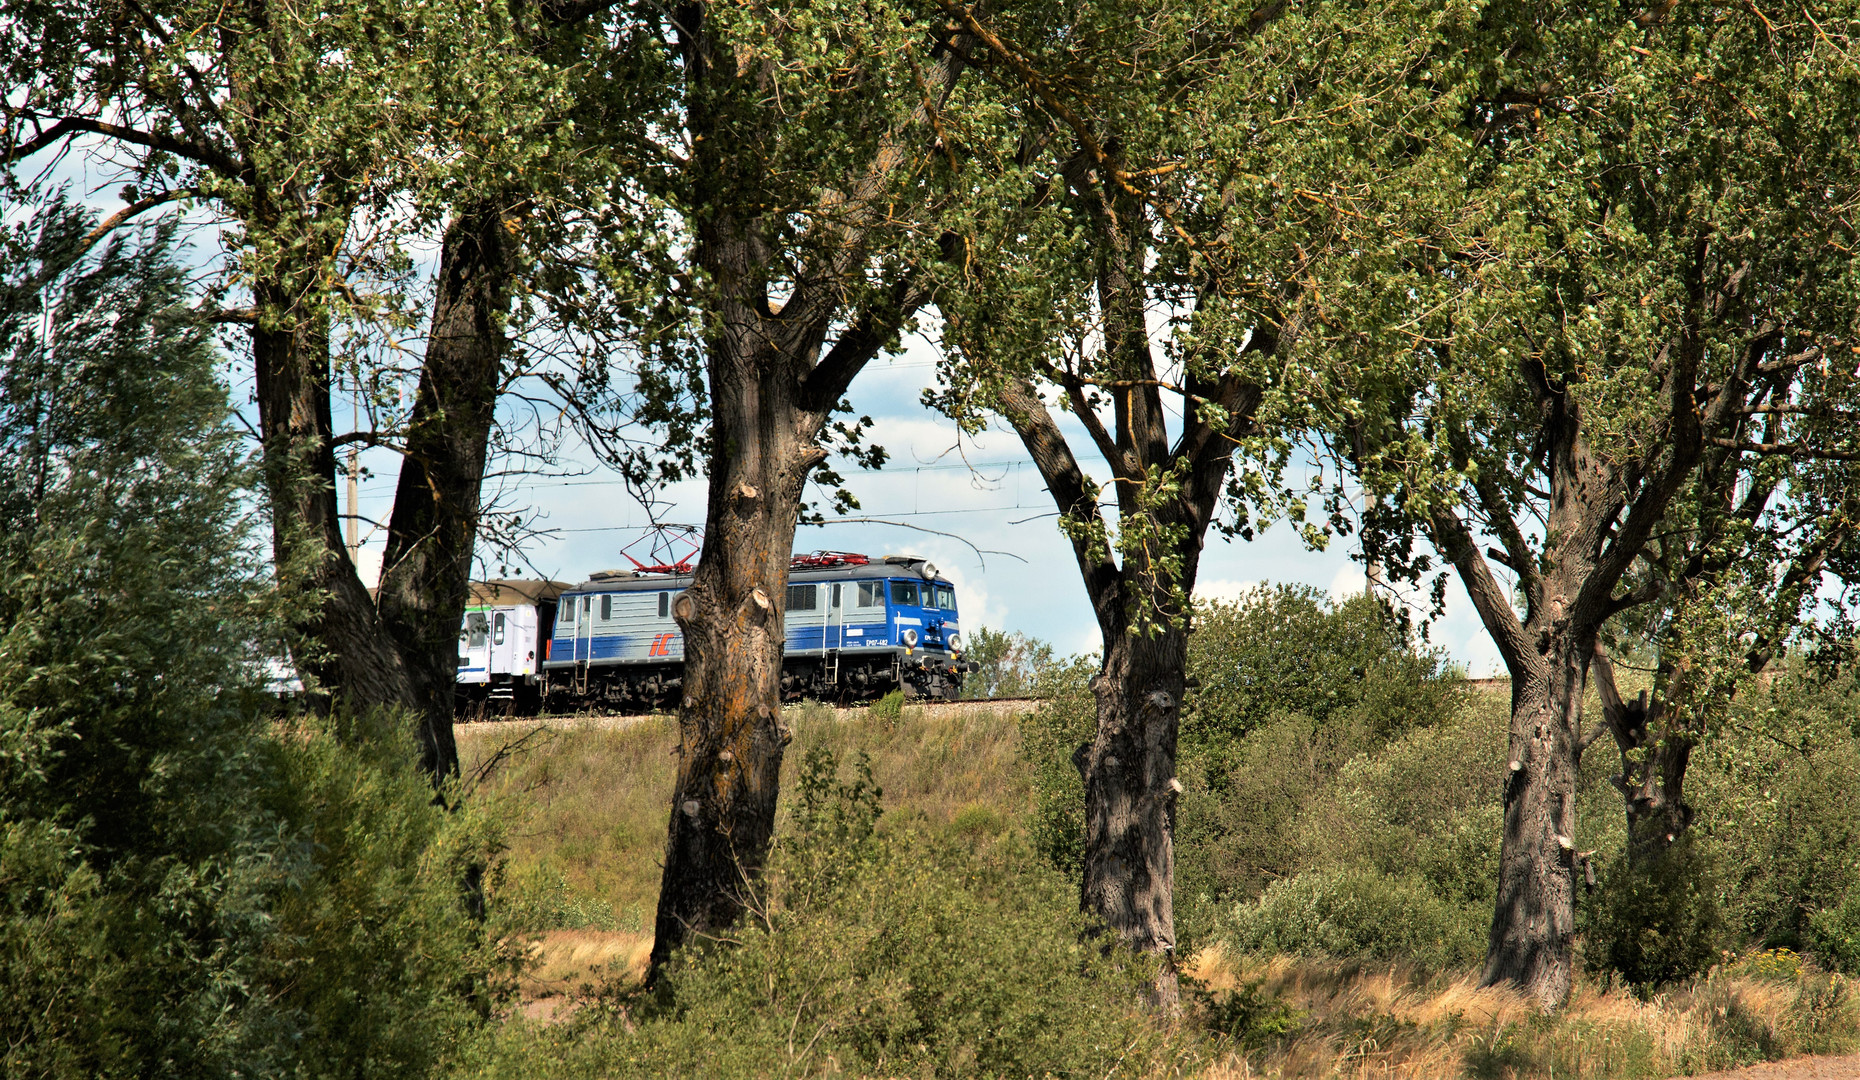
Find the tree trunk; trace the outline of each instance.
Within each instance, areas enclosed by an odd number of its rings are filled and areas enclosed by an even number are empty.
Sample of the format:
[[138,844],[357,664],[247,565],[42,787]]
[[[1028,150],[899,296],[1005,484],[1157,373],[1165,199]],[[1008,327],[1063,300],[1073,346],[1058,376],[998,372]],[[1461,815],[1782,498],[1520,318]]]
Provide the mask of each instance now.
[[691,585],[672,605],[685,640],[683,697],[679,712],[679,764],[671,810],[649,978],[654,978],[680,944],[725,930],[742,915],[763,866],[772,837],[783,752],[792,735],[780,720],[779,697],[783,645],[782,617],[799,501],[807,474],[824,455],[813,445],[819,419],[796,405],[786,359],[759,353],[740,361],[744,351],[712,358],[713,441],[704,546]]
[[442,251],[434,311],[395,496],[377,602],[383,627],[404,661],[416,713],[422,767],[436,782],[459,771],[458,756],[452,728],[459,628],[468,593],[474,546],[482,507],[481,487],[500,378],[512,261],[503,203],[485,202],[463,209],[448,227]]
[[1579,722],[1587,652],[1574,641],[1546,633],[1548,646],[1538,663],[1514,671],[1508,769],[1503,795],[1505,813],[1497,897],[1482,985],[1508,984],[1528,994],[1547,1013],[1565,1001],[1572,981],[1576,852],[1574,848],[1575,800],[1580,753]]
[[1167,625],[1148,634],[1106,633],[1104,664],[1092,684],[1097,706],[1097,731],[1092,743],[1080,747],[1076,760],[1084,782],[1086,842],[1081,894],[1081,908],[1101,918],[1131,949],[1162,956],[1163,966],[1154,983],[1152,1006],[1172,1011],[1178,1002],[1173,911],[1173,835],[1180,784],[1176,776],[1178,716],[1184,688],[1186,629]]
[[324,701],[338,697],[351,707],[404,706],[413,703],[413,690],[400,656],[383,633],[376,610],[359,579],[343,542],[334,480],[327,321],[308,284],[271,278],[257,281],[253,293],[259,319],[252,333],[263,466],[272,520],[274,557],[293,635],[292,646],[299,669],[311,677],[313,694]]

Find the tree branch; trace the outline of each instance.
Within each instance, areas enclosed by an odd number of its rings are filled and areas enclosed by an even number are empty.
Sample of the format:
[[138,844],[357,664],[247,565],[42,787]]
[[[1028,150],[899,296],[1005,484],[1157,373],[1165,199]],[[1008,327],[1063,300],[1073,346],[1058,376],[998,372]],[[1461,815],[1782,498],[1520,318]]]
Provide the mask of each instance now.
[[1436,544],[1454,565],[1488,632],[1492,637],[1514,678],[1522,677],[1530,647],[1520,623],[1503,588],[1492,574],[1486,561],[1478,552],[1468,527],[1449,509],[1436,509],[1428,516]]
[[1032,386],[1022,379],[1010,381],[999,393],[999,411],[1015,429],[1037,466],[1063,518],[1071,527],[1065,529],[1100,624],[1108,640],[1121,622],[1121,600],[1118,587],[1118,569],[1098,509],[1096,490],[1081,469],[1068,444]]

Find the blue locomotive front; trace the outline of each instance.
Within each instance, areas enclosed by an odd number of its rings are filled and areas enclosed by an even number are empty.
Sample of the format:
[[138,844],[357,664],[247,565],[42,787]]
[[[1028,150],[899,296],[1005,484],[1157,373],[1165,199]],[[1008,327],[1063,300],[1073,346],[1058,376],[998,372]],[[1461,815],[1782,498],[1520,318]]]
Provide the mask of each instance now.
[[[898,688],[910,696],[956,698],[965,671],[955,589],[927,560],[906,555],[872,559],[852,553],[826,552],[794,557],[786,597],[782,687],[785,698],[870,698]],[[651,708],[673,704],[682,685],[683,637],[672,614],[675,598],[690,582],[690,574],[610,570],[562,593],[542,667],[545,701],[552,710],[597,703],[615,708]]]

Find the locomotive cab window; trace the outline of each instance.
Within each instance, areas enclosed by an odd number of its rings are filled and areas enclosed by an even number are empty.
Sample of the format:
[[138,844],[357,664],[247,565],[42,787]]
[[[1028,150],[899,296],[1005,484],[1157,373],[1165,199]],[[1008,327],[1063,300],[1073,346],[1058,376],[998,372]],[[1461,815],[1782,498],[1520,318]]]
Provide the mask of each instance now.
[[885,585],[884,581],[862,581],[857,583],[857,594],[855,602],[855,606],[859,608],[867,608],[880,607],[884,605]]
[[603,594],[601,597],[600,614],[600,618],[604,621],[612,619],[612,594]]
[[483,612],[475,612],[467,615],[467,626],[468,648],[480,648],[485,646],[487,638],[488,622]]
[[840,608],[842,605],[842,584],[835,583],[830,586],[830,603],[833,608]]
[[956,606],[953,587],[939,584],[935,587],[936,607],[943,610],[954,610]]
[[898,581],[893,581],[891,585],[891,599],[894,604],[900,605],[917,606],[919,602],[918,586],[914,583]]
[[787,610],[791,612],[813,611],[817,609],[818,593],[818,586],[813,584],[788,585],[787,600]]
[[492,640],[494,644],[504,644],[506,636],[506,627],[507,617],[505,613],[499,612],[494,615]]

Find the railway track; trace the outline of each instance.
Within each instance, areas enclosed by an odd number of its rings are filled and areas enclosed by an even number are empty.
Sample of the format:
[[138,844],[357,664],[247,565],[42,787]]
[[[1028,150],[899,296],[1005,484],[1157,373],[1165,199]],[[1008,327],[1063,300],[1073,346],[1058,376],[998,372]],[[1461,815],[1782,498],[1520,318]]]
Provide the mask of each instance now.
[[[673,714],[661,712],[628,714],[582,712],[537,715],[528,717],[498,717],[458,722],[462,731],[488,734],[496,732],[520,731],[538,727],[561,730],[584,729],[617,730],[661,720],[670,723]],[[904,708],[921,710],[930,715],[943,716],[962,715],[969,712],[993,712],[1011,708],[1030,709],[1036,707],[1042,699],[1030,697],[1006,697],[993,699],[935,700],[906,701]],[[870,704],[854,706],[831,706],[836,719],[844,720],[856,713],[866,712]],[[811,703],[798,703],[783,707],[785,711],[797,713],[820,707]]]

